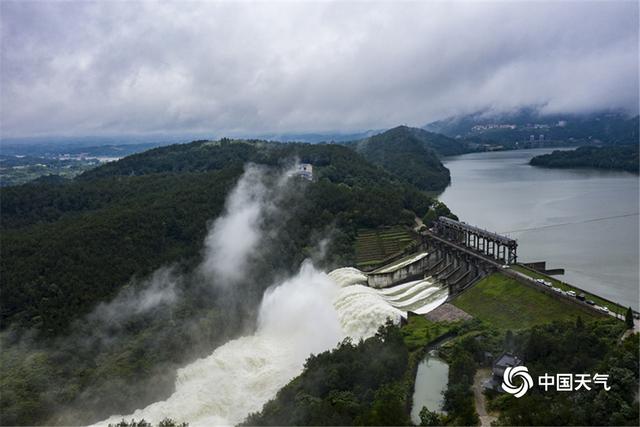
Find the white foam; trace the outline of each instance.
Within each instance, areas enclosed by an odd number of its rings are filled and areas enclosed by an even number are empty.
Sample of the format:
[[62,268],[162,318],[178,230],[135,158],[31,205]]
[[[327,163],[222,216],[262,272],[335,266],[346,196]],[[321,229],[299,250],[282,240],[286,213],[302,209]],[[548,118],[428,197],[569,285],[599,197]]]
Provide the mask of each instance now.
[[374,271],[377,273],[387,273],[395,271],[410,264],[419,260],[429,255],[429,252],[423,252],[418,254],[407,259],[397,261],[389,265],[382,267]]
[[433,282],[429,280],[424,280],[416,283],[415,285],[399,294],[390,296],[384,295],[386,300],[392,302],[398,302],[406,300],[412,297],[421,291],[434,286]]
[[385,295],[394,295],[402,292],[412,288],[417,284],[427,279],[422,279],[408,282],[398,285],[392,287],[384,288],[378,288],[379,293]]
[[425,304],[412,311],[423,314],[446,301],[447,289],[436,286],[431,279],[421,280],[382,290],[364,286],[366,275],[355,268],[341,268],[326,274],[318,271],[309,264],[304,264],[298,275],[266,291],[260,307],[258,327],[254,334],[230,341],[216,349],[210,356],[196,361],[178,371],[175,391],[167,400],[154,403],[129,415],[115,415],[97,425],[115,424],[121,420],[144,419],[155,424],[167,417],[195,426],[216,425],[234,425],[243,421],[249,413],[257,411],[285,385],[302,371],[305,359],[312,353],[318,353],[332,348],[346,336],[357,340],[371,336],[389,319],[397,323],[407,313],[397,307],[408,307],[414,304]]
[[343,287],[350,286],[356,284],[367,284],[367,277],[364,273],[357,269],[352,267],[345,267],[336,269],[329,273],[329,277],[331,277],[339,286]]
[[395,301],[389,302],[394,306],[400,309],[409,310],[408,306],[409,307],[418,302],[425,299],[436,292],[442,288],[432,286],[422,290],[409,298],[405,300],[399,301]]
[[444,288],[432,295],[432,298],[421,307],[417,308],[411,311],[417,314],[426,314],[430,312],[444,303],[445,303],[449,295],[448,293],[448,289]]

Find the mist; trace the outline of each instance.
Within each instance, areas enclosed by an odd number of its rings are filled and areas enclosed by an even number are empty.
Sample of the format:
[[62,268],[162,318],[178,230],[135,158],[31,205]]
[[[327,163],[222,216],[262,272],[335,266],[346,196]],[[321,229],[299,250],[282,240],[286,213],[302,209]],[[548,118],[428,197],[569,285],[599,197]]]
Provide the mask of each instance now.
[[332,302],[340,288],[326,274],[319,271],[309,263],[304,263],[297,274],[281,283],[275,284],[266,291],[259,309],[258,327],[255,333],[235,339],[218,348],[209,356],[194,362],[178,371],[175,392],[166,400],[154,403],[129,415],[115,415],[97,425],[115,423],[123,419],[143,419],[156,423],[167,417],[187,422],[191,425],[233,425],[242,421],[249,413],[260,410],[263,404],[291,379],[301,372],[304,362],[310,354],[327,350],[335,346],[344,337]]
[[139,283],[134,282],[123,288],[113,300],[101,303],[87,317],[90,322],[97,322],[107,327],[118,326],[131,317],[144,314],[161,306],[175,304],[180,295],[179,285],[185,279],[169,267],[163,267],[153,272],[151,276]]
[[277,230],[266,230],[267,223],[279,216],[285,215],[278,203],[286,193],[289,180],[292,176],[297,163],[273,175],[265,167],[253,164],[246,165],[242,176],[227,198],[223,214],[215,220],[205,239],[204,257],[200,268],[205,280],[213,281],[216,286],[227,287],[237,283],[247,276],[247,267],[255,256],[260,253],[260,247],[265,233],[272,233]]

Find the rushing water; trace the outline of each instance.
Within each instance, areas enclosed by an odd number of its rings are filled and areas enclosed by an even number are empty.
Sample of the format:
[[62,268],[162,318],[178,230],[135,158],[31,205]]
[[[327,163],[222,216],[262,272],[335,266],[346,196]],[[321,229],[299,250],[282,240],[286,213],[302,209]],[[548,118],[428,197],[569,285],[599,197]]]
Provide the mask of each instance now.
[[553,151],[548,149],[476,153],[449,158],[444,164],[451,170],[452,183],[440,197],[463,221],[494,231],[506,234],[519,241],[518,254],[521,261],[547,261],[548,268],[565,268],[566,273],[563,280],[617,302],[637,309],[639,296],[638,203],[639,180],[637,175],[621,172],[574,169],[546,169],[527,165],[533,156]]
[[366,286],[366,275],[354,268],[341,268],[326,274],[317,270],[309,263],[305,263],[296,276],[267,290],[260,307],[257,330],[254,334],[230,341],[216,349],[210,356],[196,361],[178,371],[175,392],[167,400],[154,403],[129,415],[116,415],[98,424],[116,423],[122,419],[143,419],[156,423],[167,417],[194,425],[234,425],[242,422],[249,413],[257,411],[285,385],[302,371],[305,359],[312,353],[317,353],[333,348],[347,336],[357,340],[372,336],[389,318],[397,324],[408,310],[426,313],[444,302],[449,294],[447,288],[430,279],[419,280],[394,287],[378,290]]
[[420,363],[417,370],[412,404],[411,419],[416,425],[420,425],[420,412],[425,405],[429,411],[442,412],[442,406],[444,399],[443,392],[447,389],[449,367],[443,360],[432,354],[428,354]]

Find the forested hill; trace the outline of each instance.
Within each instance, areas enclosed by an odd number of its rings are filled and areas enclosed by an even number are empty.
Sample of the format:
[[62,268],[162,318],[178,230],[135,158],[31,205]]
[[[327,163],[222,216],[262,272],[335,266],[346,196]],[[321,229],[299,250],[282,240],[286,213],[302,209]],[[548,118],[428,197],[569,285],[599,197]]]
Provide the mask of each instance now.
[[625,145],[598,147],[580,147],[575,150],[562,151],[558,150],[554,151],[550,154],[541,155],[535,157],[530,160],[530,165],[552,168],[592,168],[614,170],[621,170],[635,173],[639,172],[639,144],[633,144],[631,145]]
[[545,141],[553,140],[560,141],[589,143],[593,141],[599,141],[604,144],[629,144],[638,141],[639,116],[631,117],[622,113],[605,112],[585,114],[542,114],[535,108],[525,108],[512,112],[499,114],[483,111],[472,114],[452,117],[427,124],[425,129],[452,137],[469,138],[483,142],[490,141],[504,143],[512,143],[516,141],[529,141],[531,134],[537,139],[543,134]]
[[[29,184],[0,189],[2,221],[0,271],[2,279],[1,319],[2,331],[2,388],[15,391],[0,397],[3,424],[89,424],[116,412],[125,413],[167,396],[172,390],[175,368],[198,356],[204,356],[225,341],[252,326],[263,291],[277,279],[294,273],[305,258],[313,257],[322,241],[329,236],[325,258],[315,260],[322,269],[353,264],[355,238],[358,228],[413,223],[415,216],[423,217],[434,202],[411,183],[367,161],[352,149],[336,144],[297,144],[223,139],[163,147],[136,154],[91,170],[73,180],[42,179]],[[250,162],[266,168],[266,177],[275,183],[279,173],[296,159],[314,164],[314,181],[292,180],[287,191],[273,201],[272,212],[263,221],[268,228],[244,277],[230,295],[215,289],[216,276],[205,281],[196,273],[209,223],[221,214],[227,196]],[[176,302],[141,312],[136,305],[157,271],[163,284],[163,267],[173,268]],[[96,306],[117,299],[118,303],[116,322],[96,316]],[[28,346],[20,336],[30,337]]]
[[[280,263],[294,265],[303,256],[302,249],[310,243],[307,237],[335,223],[345,233],[354,232],[357,227],[369,227],[395,223],[409,216],[407,209],[422,217],[428,208],[429,199],[399,178],[369,163],[350,149],[337,145],[290,144],[224,140],[216,142],[202,141],[159,148],[133,155],[90,171],[67,183],[41,182],[2,189],[2,239],[3,255],[0,265],[3,278],[2,321],[3,327],[16,319],[25,324],[40,326],[53,333],[64,328],[70,320],[87,312],[99,301],[112,296],[134,275],[146,274],[164,264],[197,256],[208,222],[220,213],[226,194],[242,172],[243,165],[248,162],[280,167],[296,158],[313,164],[317,182],[305,189],[307,198],[297,219],[297,227],[290,227],[291,235],[281,239],[291,249]],[[336,252],[337,256],[349,257],[348,249]]]
[[399,176],[423,190],[432,191],[439,191],[445,188],[450,182],[450,173],[441,163],[439,156],[461,154],[469,151],[465,142],[450,138],[420,129],[400,126],[377,135],[362,140],[345,143],[349,146],[353,147],[368,160]]

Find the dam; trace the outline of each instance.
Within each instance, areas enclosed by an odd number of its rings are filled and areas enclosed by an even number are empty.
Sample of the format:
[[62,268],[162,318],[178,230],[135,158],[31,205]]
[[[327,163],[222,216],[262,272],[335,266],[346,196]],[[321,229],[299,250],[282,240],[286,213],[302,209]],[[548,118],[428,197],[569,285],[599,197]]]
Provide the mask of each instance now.
[[[573,289],[573,294],[569,294],[558,289],[552,289],[552,284],[522,272],[522,266],[509,268],[517,262],[517,241],[508,237],[441,216],[435,222],[432,228],[421,231],[419,244],[411,247],[412,252],[403,254],[385,265],[367,273],[367,286],[378,289],[396,289],[404,283],[416,283],[421,280],[429,280],[447,289],[447,302],[492,272],[499,271],[525,285],[582,307],[603,314],[596,304],[585,302],[585,291],[574,285],[566,285]],[[619,319],[624,308],[617,303],[600,296],[593,295],[603,303],[615,308],[614,312],[606,311],[611,315]],[[539,262],[529,264],[548,274],[559,273],[562,269],[546,270],[546,263]],[[415,307],[418,311],[407,309],[407,311],[419,314],[427,313],[435,308],[430,306],[423,310],[421,307]],[[581,301],[574,298],[577,294],[582,294]],[[545,286],[539,285],[546,282]]]
[[367,278],[368,285],[377,289],[392,287],[406,282],[429,278],[447,287],[450,298],[487,275],[517,261],[517,242],[513,239],[441,216],[430,230],[421,231],[419,243],[413,253],[402,256],[368,273]]
[[431,278],[407,281],[394,286],[378,289],[368,286],[366,274],[353,267],[338,268],[327,274],[318,270],[309,262],[304,262],[297,275],[274,285],[265,292],[259,311],[257,329],[253,332],[229,341],[216,349],[209,355],[197,360],[178,370],[174,393],[164,400],[152,403],[129,414],[116,414],[95,424],[99,426],[117,425],[121,420],[142,419],[156,424],[167,417],[188,422],[191,426],[238,425],[251,413],[257,411],[293,378],[302,372],[307,357],[333,348],[348,337],[356,342],[374,335],[389,319],[398,325],[411,313],[425,314],[445,302],[448,297],[448,289]]

